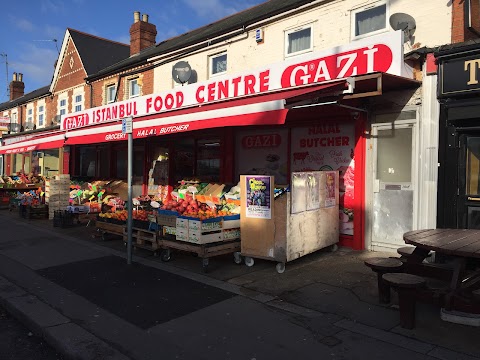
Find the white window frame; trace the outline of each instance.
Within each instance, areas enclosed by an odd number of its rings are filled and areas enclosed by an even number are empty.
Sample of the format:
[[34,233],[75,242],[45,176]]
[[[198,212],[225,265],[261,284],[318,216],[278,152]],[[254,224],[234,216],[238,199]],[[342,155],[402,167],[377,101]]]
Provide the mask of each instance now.
[[[46,108],[45,101],[42,101],[37,104],[37,119],[36,124],[37,122],[37,128],[42,128],[46,126]],[[43,111],[42,109],[43,107]]]
[[[128,99],[139,97],[141,94],[141,88],[140,84],[139,77],[136,77],[128,79],[127,84],[127,89]],[[138,94],[136,94],[132,95],[132,91],[131,93],[132,87],[132,83],[135,82],[136,82],[138,89]]]
[[[299,27],[298,26],[294,28],[287,30],[285,30],[284,35],[284,54],[285,58],[291,57],[307,53],[313,51],[313,38],[314,34],[313,23],[309,23],[311,24],[306,24]],[[288,53],[289,43],[289,35],[300,31],[307,30],[305,29],[310,29],[310,44],[309,48],[302,50],[290,53]]]
[[26,123],[30,123],[28,122],[34,123],[34,116],[33,118],[34,111],[33,104],[28,104],[27,107],[26,112],[27,114],[26,119]]
[[[18,114],[17,110],[12,110],[11,115],[11,124],[18,124]],[[18,131],[12,131],[12,129],[11,129],[10,133],[16,133],[20,132],[20,128]]]
[[[209,56],[208,60],[209,76],[210,77],[214,77],[222,75],[226,73],[227,73],[228,67],[228,55],[226,51],[222,51],[224,52],[217,53]],[[215,73],[213,73],[213,60],[222,56],[226,56],[226,63],[227,61],[226,69],[223,71]]]
[[[105,103],[108,104],[115,102],[116,88],[117,88],[116,84],[108,84],[110,85],[106,85],[105,91],[106,89]],[[110,89],[113,89],[113,98],[110,98]]]
[[[377,2],[351,10],[351,39],[354,40],[360,39],[371,36],[386,32],[389,30],[389,5],[388,0],[384,0],[386,1],[381,1]],[[372,9],[381,6],[385,6],[385,28],[359,35],[356,35],[356,16],[361,13]]]
[[[78,88],[73,91],[72,102],[72,112],[78,112],[84,110],[85,106],[84,107],[85,99],[83,88]],[[79,100],[77,99],[80,95],[81,99]]]
[[[68,99],[66,95],[65,95],[58,97],[58,115],[66,115],[68,112]],[[65,105],[62,106],[62,101],[65,101]],[[63,110],[63,114],[62,112]]]

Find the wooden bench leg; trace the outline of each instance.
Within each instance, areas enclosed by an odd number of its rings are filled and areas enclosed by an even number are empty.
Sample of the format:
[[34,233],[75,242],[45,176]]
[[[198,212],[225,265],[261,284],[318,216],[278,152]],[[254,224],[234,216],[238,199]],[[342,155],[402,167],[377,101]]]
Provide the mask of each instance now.
[[399,307],[400,313],[400,323],[403,328],[409,329],[413,329],[415,326],[415,319],[416,305],[415,294],[416,290],[414,289],[402,288],[398,288]]
[[390,302],[390,285],[383,280],[382,277],[383,273],[379,272],[377,272],[378,293],[379,297],[379,302],[385,304],[391,303]]

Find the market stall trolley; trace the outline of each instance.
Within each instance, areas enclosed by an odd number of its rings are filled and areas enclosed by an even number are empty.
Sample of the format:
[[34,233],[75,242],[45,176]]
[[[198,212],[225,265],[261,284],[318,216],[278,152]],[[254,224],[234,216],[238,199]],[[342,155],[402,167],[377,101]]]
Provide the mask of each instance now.
[[[339,211],[338,172],[332,171],[319,171],[313,172],[292,173],[290,191],[286,191],[275,199],[274,192],[274,177],[258,175],[241,175],[241,253],[247,266],[253,266],[255,258],[275,261],[277,273],[285,272],[285,264],[302,256],[330,246],[335,249],[339,239]],[[254,202],[261,195],[263,200]]]

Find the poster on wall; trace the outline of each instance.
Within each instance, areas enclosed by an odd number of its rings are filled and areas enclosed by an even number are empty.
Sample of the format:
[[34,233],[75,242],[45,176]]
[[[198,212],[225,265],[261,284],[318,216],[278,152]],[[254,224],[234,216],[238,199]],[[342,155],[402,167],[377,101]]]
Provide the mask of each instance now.
[[339,191],[340,199],[339,203],[340,211],[339,215],[340,221],[340,234],[347,235],[353,235],[354,199],[354,178],[355,162],[354,158],[355,138],[355,125],[353,121],[342,121],[338,122],[322,122],[314,126],[293,128],[291,135],[291,171],[318,171],[339,170]]
[[271,186],[273,185],[272,178],[268,176],[246,176],[246,217],[252,218],[271,219],[271,206],[272,206],[270,194],[271,194]]
[[320,173],[316,172],[307,173],[307,193],[306,210],[315,210],[320,208]]
[[330,171],[325,173],[325,183],[326,194],[325,201],[325,206],[326,208],[333,207],[336,205],[336,196],[335,192],[336,172]]
[[295,214],[303,212],[307,210],[307,173],[292,173],[291,180],[292,178],[291,187],[291,213]]
[[235,135],[235,163],[236,167],[235,172],[238,179],[241,174],[250,174],[274,176],[276,184],[285,185],[289,183],[287,174],[288,170],[288,129],[276,129],[272,128],[268,130],[245,130],[237,131]]

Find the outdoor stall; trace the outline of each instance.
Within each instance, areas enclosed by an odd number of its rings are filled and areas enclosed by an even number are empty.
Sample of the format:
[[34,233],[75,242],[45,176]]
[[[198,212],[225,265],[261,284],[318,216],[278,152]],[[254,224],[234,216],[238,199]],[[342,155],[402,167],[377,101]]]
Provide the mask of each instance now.
[[284,272],[286,263],[313,252],[329,246],[335,246],[339,239],[339,194],[338,190],[339,176],[338,171],[316,171],[314,172],[295,172],[291,174],[291,183],[289,187],[280,187],[275,191],[273,176],[251,175],[242,175],[240,181],[242,198],[241,203],[240,225],[242,238],[241,245],[241,255],[245,257],[245,265],[254,266],[254,258],[277,261],[276,270],[280,273]]

